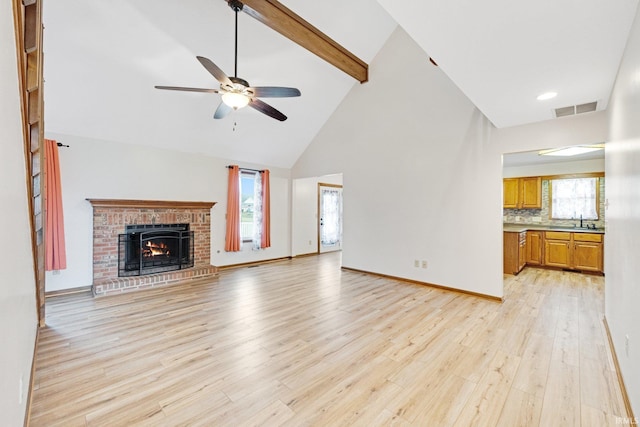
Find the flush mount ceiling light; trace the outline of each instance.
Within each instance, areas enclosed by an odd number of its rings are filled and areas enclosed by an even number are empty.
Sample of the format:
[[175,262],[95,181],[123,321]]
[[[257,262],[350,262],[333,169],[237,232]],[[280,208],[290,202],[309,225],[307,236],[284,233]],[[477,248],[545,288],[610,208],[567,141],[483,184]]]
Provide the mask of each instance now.
[[551,99],[556,97],[557,96],[557,92],[547,92],[542,94],[541,94],[536,98],[538,101],[542,101]]
[[604,144],[595,144],[596,145],[566,147],[554,149],[542,150],[538,152],[539,155],[560,156],[573,156],[592,152],[604,149]]

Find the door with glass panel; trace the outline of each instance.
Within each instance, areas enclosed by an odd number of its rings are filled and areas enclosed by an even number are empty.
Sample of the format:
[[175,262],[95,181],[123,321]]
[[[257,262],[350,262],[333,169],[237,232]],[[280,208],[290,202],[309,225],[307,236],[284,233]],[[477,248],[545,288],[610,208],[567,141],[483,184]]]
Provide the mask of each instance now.
[[319,184],[318,189],[319,200],[318,219],[318,252],[322,253],[333,251],[337,251],[342,249],[342,223],[343,201],[342,186],[330,184]]

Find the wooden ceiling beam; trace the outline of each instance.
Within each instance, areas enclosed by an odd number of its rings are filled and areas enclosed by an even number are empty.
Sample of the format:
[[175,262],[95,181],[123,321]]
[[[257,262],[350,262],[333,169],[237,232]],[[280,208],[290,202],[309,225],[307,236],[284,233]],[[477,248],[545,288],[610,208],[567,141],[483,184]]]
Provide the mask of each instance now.
[[[241,0],[244,12],[296,43],[363,83],[368,80],[368,65],[346,49],[325,34],[276,0]],[[225,0],[230,6],[235,0]]]

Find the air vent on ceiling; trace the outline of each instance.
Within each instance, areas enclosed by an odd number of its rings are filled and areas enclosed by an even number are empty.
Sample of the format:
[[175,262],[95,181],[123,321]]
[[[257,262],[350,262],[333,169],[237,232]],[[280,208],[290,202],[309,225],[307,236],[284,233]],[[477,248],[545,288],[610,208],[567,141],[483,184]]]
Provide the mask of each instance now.
[[556,118],[578,114],[595,111],[597,106],[597,101],[592,102],[571,106],[558,108],[554,109]]

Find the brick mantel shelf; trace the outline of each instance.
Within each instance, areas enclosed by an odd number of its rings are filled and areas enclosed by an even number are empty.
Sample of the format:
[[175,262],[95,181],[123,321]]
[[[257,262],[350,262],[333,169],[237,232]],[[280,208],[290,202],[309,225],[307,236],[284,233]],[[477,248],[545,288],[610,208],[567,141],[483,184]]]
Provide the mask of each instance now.
[[[210,264],[211,209],[216,202],[202,201],[170,201],[114,199],[99,199],[87,198],[93,208],[93,283],[92,287],[94,295],[99,296],[119,293],[172,284],[178,284],[195,280],[214,279],[217,275],[218,269]],[[118,277],[118,235],[124,233],[126,224],[153,224],[155,223],[188,223],[194,234],[194,266],[190,268],[148,275],[129,277]]]

